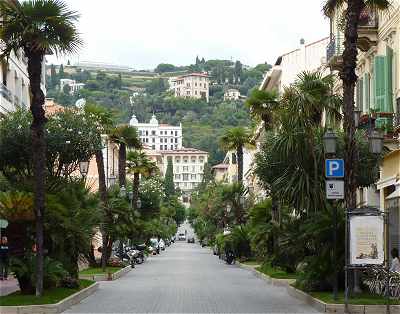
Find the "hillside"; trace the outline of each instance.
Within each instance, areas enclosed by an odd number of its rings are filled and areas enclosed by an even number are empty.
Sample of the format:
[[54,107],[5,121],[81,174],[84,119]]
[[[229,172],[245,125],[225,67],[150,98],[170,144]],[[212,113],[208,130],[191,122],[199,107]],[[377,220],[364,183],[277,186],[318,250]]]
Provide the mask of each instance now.
[[[196,63],[185,67],[177,67],[167,64],[160,64],[154,72],[144,71],[103,71],[88,69],[84,69],[72,66],[49,66],[47,70],[47,77],[48,97],[53,97],[61,104],[68,106],[74,105],[79,98],[84,98],[89,102],[95,102],[113,110],[119,123],[127,123],[134,112],[140,121],[148,121],[155,112],[159,122],[178,125],[181,121],[184,131],[184,146],[207,150],[210,154],[210,163],[215,164],[223,160],[224,154],[218,147],[218,140],[224,129],[240,125],[250,125],[249,113],[242,100],[223,102],[224,91],[228,88],[238,88],[243,96],[249,95],[252,88],[256,87],[262,79],[264,72],[271,67],[267,64],[261,64],[253,68],[243,66],[240,61],[232,62],[228,60],[207,60],[196,58]],[[209,104],[201,100],[174,98],[168,88],[168,78],[190,72],[199,72],[207,71],[211,78]],[[71,96],[68,89],[60,90],[59,84],[61,78],[69,78],[81,83],[85,83],[85,87],[75,94]]]

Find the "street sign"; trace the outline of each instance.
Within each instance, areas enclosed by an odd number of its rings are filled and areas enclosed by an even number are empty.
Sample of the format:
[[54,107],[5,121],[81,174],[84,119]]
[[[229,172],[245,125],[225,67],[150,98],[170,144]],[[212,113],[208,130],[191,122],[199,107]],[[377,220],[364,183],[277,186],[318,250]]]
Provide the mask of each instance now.
[[8,224],[8,221],[3,219],[0,219],[0,228],[7,228]]
[[327,180],[326,183],[326,198],[329,199],[344,199],[344,181],[342,180]]
[[343,178],[344,176],[344,160],[342,159],[326,159],[325,162],[325,176],[328,178]]

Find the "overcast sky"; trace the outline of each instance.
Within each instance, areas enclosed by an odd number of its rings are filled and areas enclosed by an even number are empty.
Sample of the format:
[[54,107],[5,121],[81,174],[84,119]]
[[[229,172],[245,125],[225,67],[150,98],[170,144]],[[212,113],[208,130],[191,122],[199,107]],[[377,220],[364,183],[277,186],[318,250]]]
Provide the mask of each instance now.
[[[171,63],[177,65],[187,65],[193,63],[197,55],[206,59],[226,59],[241,60],[244,64],[253,65],[265,62],[274,63],[279,55],[297,48],[300,38],[304,38],[307,44],[329,35],[329,22],[321,13],[322,0],[279,0],[141,0],[65,0],[71,8],[82,14],[78,26],[85,44],[78,55],[69,57],[72,63],[78,61],[92,61],[131,66],[136,69],[151,69],[160,63]],[[56,59],[49,57],[49,63],[57,63]]]

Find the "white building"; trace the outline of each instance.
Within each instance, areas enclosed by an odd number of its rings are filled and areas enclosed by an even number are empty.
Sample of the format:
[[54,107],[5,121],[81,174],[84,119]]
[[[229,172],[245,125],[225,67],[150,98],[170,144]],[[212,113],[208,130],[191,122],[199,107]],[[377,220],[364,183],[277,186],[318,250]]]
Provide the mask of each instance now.
[[174,179],[175,187],[180,189],[182,192],[182,201],[187,206],[190,202],[190,196],[192,192],[203,180],[204,166],[208,160],[208,154],[207,152],[192,148],[182,148],[176,150],[162,151],[161,153],[163,157],[163,168],[162,172],[164,176],[170,159],[172,160],[173,166]]
[[[22,53],[15,54],[12,52],[9,59],[1,61],[0,73],[1,77],[0,88],[0,113],[12,111],[19,107],[30,108],[30,103],[29,80],[27,69],[27,60]],[[42,73],[42,82],[41,87],[44,93],[46,93],[44,81],[45,75],[45,68],[43,62]]]
[[192,73],[169,79],[169,88],[174,91],[175,97],[183,97],[188,98],[205,99],[208,103],[209,99],[209,76],[205,74],[201,73]]
[[70,79],[60,79],[60,90],[63,91],[65,86],[69,86],[70,90],[69,92],[72,96],[74,94],[84,87],[86,85],[83,83],[78,83],[74,80]]
[[130,125],[136,127],[138,131],[141,140],[143,144],[144,144],[153,150],[165,151],[170,150],[177,150],[182,148],[182,125],[177,126],[173,126],[166,124],[159,124],[159,123],[155,115],[153,115],[149,123],[139,123],[139,122],[135,115],[133,115],[130,121]]
[[236,89],[228,89],[224,94],[224,101],[231,100],[238,100],[240,97],[240,91]]

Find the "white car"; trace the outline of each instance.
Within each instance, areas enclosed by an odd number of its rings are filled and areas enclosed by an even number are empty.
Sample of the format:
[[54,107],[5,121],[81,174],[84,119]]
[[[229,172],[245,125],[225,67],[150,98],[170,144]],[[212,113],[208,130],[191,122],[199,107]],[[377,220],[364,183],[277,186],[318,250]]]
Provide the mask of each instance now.
[[164,251],[166,247],[165,243],[163,239],[160,239],[159,244],[160,249]]
[[150,245],[153,249],[153,255],[161,253],[160,252],[160,246],[159,242],[157,238],[151,238],[149,242],[150,242]]
[[186,241],[186,235],[183,233],[179,233],[178,238],[178,240],[182,241]]

